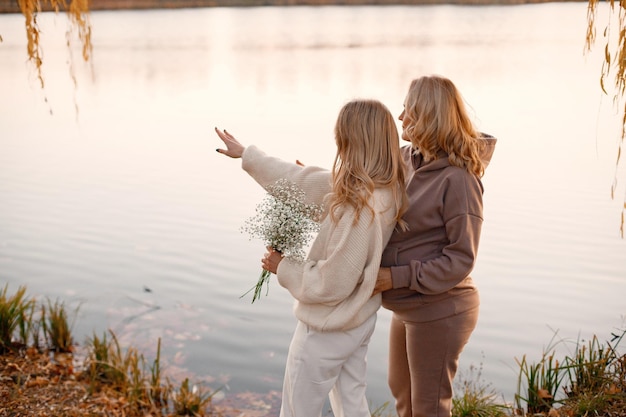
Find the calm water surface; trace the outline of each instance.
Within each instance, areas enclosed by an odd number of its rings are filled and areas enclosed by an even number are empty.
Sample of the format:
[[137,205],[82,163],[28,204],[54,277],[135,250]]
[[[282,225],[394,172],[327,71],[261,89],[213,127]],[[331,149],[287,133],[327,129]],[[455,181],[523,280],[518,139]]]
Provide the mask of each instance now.
[[[498,148],[485,176],[485,219],[479,260],[473,275],[481,289],[482,305],[479,325],[463,355],[460,370],[466,376],[471,366],[482,370],[481,378],[511,401],[517,380],[516,357],[538,358],[556,334],[566,349],[596,333],[603,341],[624,324],[626,309],[626,240],[619,238],[619,219],[624,189],[622,168],[616,201],[610,198],[619,134],[618,117],[610,99],[599,89],[600,53],[583,54],[587,7],[584,2],[503,7],[312,7],[103,12],[92,13],[94,51],[93,68],[69,57],[65,46],[66,18],[42,15],[46,89],[42,92],[27,61],[22,16],[0,14],[0,248],[0,284],[27,285],[31,296],[59,298],[80,309],[74,328],[79,342],[109,329],[150,355],[162,337],[169,373],[193,378],[230,392],[280,390],[287,348],[294,325],[289,294],[275,284],[258,304],[239,298],[257,279],[264,246],[239,231],[264,194],[240,169],[240,163],[214,153],[219,143],[211,128],[220,126],[280,157],[330,167],[334,153],[332,130],[339,108],[352,97],[378,97],[398,115],[411,78],[436,72],[454,80],[470,104],[479,127],[499,138]],[[386,383],[388,312],[381,309],[369,356],[369,391],[372,403],[378,406],[391,398]],[[67,64],[73,61],[77,85],[74,89]]]

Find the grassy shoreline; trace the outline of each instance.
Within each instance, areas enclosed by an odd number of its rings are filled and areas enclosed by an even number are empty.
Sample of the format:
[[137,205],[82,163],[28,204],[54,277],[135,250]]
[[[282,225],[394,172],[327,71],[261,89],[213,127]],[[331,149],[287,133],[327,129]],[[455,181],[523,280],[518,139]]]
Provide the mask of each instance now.
[[[581,2],[585,0],[91,0],[89,6],[90,11],[105,10],[136,10],[159,9],[196,8],[221,7],[253,7],[276,6],[318,6],[339,5],[344,6],[377,5],[383,6],[396,5],[436,5],[445,4],[468,5],[512,5],[557,2]],[[0,3],[0,13],[21,13],[17,0]],[[47,11],[52,11],[47,2],[42,2],[42,10]]]
[[[280,393],[221,393],[221,388],[205,387],[184,377],[183,381],[170,379],[161,354],[161,342],[159,338],[155,358],[148,360],[134,346],[122,347],[112,330],[100,336],[95,334],[82,345],[76,344],[72,330],[75,312],[69,312],[62,301],[39,300],[26,295],[26,287],[22,286],[9,295],[8,284],[0,292],[0,416],[123,416],[127,417],[200,416],[234,417],[238,416],[275,417],[280,407]],[[595,336],[588,342],[579,342],[573,355],[555,358],[557,340],[552,340],[538,361],[531,362],[525,356],[516,360],[519,366],[518,387],[513,402],[505,403],[490,385],[481,380],[480,370],[461,381],[453,400],[452,417],[511,417],[515,416],[542,417],[626,417],[626,355],[618,352],[618,345],[626,336],[626,330],[612,331],[610,341],[602,343]],[[395,415],[392,404],[373,405],[372,417],[390,417]]]

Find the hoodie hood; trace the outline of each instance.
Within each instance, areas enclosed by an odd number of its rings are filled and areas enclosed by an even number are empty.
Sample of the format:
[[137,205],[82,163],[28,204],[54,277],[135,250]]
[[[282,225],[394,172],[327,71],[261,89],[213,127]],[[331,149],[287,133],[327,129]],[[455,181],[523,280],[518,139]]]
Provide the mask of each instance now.
[[494,152],[497,140],[496,138],[492,136],[485,133],[481,133],[484,144],[481,151],[481,158],[484,164],[485,170],[490,162]]
[[[412,165],[415,170],[426,171],[430,171],[442,169],[450,166],[446,153],[442,151],[434,161],[424,162],[423,157],[418,150],[413,149],[411,145],[407,145],[402,148],[402,153],[404,154],[404,158],[410,160],[410,165]],[[480,155],[484,165],[485,171],[492,158],[497,140],[496,138],[488,134],[480,132],[483,145],[480,150]]]

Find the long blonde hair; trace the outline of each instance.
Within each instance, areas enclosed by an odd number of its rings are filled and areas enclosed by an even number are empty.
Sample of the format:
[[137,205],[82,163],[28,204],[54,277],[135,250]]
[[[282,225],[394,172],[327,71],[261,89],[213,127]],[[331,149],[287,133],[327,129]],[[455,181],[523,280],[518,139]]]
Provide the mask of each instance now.
[[404,103],[403,137],[412,143],[413,148],[419,149],[427,161],[437,158],[440,151],[445,152],[451,165],[458,166],[480,177],[483,175],[485,167],[480,157],[480,153],[483,142],[480,137],[467,113],[463,98],[453,83],[449,79],[439,76],[425,76],[412,81]]
[[398,130],[394,118],[386,106],[377,100],[359,99],[348,102],[340,110],[334,130],[337,147],[337,152],[333,166],[332,185],[332,192],[329,202],[330,218],[334,220],[335,211],[344,204],[352,205],[356,212],[355,223],[364,209],[368,209],[374,215],[374,210],[369,203],[369,199],[376,187],[391,187],[396,205],[390,209],[398,208],[396,219],[403,226],[401,218],[408,205],[405,189],[403,164],[401,160]]

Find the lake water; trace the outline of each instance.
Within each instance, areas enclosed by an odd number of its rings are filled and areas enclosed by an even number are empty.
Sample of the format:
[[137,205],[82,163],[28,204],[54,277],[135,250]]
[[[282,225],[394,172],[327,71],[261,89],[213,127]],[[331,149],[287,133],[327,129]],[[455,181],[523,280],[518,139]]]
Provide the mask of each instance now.
[[[485,217],[479,261],[473,274],[482,294],[480,322],[461,359],[460,374],[468,376],[470,367],[482,369],[480,378],[511,402],[517,383],[516,357],[538,358],[555,335],[571,350],[576,340],[596,335],[603,341],[626,324],[626,241],[619,232],[626,176],[620,167],[617,198],[610,199],[619,139],[619,116],[610,96],[602,95],[599,84],[603,43],[585,55],[586,2],[507,6],[275,7],[106,12],[92,12],[94,53],[92,69],[75,58],[76,88],[69,74],[65,16],[41,15],[45,86],[42,92],[27,61],[23,16],[0,14],[0,284],[14,290],[26,284],[30,295],[64,300],[71,308],[79,307],[74,329],[78,342],[109,329],[150,356],[160,336],[169,373],[202,381],[229,394],[280,390],[287,348],[295,324],[289,294],[274,283],[268,296],[253,304],[239,297],[257,280],[264,245],[239,231],[265,194],[240,168],[240,163],[214,153],[219,144],[212,127],[226,128],[247,144],[253,143],[280,157],[330,167],[334,154],[333,126],[340,106],[356,96],[380,99],[399,115],[410,79],[433,72],[451,78],[465,95],[480,128],[500,139],[485,178]],[[386,382],[388,311],[381,310],[369,353],[369,396],[375,406],[391,399]],[[600,9],[600,41],[607,8]]]

